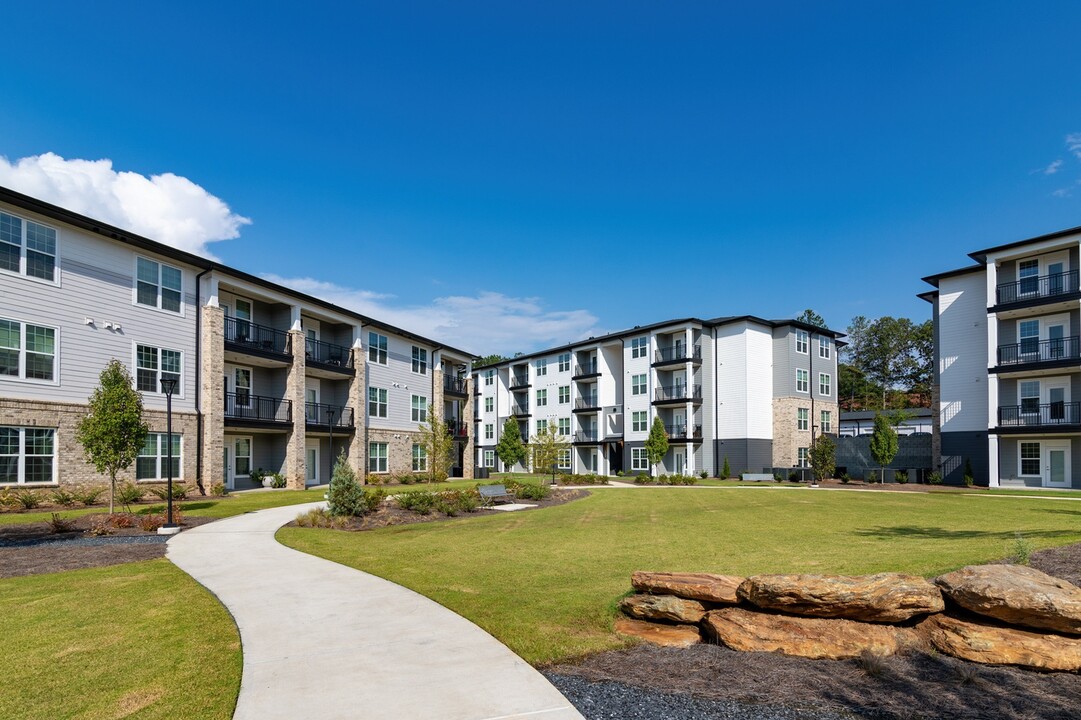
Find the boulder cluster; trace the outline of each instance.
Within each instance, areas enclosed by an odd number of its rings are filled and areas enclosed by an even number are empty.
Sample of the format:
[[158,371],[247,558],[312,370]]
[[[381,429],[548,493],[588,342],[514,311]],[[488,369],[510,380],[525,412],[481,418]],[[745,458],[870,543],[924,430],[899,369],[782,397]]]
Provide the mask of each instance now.
[[809,658],[844,659],[868,653],[884,656],[909,648],[930,649],[972,662],[1018,666],[1047,671],[1081,671],[1081,588],[1028,567],[1013,565],[968,566],[932,580],[893,572],[864,576],[799,575],[758,575],[747,578],[703,573],[634,572],[631,583],[637,592],[620,602],[624,616],[616,621],[615,631],[661,645],[685,647],[710,639],[738,651],[764,651]]

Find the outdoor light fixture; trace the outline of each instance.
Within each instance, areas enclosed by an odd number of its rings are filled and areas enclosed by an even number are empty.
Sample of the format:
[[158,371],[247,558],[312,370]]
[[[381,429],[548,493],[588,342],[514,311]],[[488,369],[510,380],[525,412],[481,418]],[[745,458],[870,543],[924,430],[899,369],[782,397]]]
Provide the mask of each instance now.
[[166,435],[167,455],[167,521],[162,527],[158,529],[158,533],[164,535],[170,535],[178,533],[181,528],[174,522],[173,507],[173,480],[172,463],[173,459],[172,442],[172,414],[171,401],[178,383],[177,379],[172,377],[161,377],[160,382],[162,392],[166,395],[167,405],[167,431]]

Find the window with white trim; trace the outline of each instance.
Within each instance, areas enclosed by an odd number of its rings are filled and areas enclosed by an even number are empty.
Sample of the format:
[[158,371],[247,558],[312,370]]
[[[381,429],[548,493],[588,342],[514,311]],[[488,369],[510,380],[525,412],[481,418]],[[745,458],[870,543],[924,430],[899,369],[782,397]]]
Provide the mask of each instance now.
[[233,448],[234,470],[234,477],[241,478],[246,478],[250,476],[252,464],[252,440],[249,436],[235,439]]
[[252,373],[251,369],[245,368],[234,368],[234,393],[235,405],[239,407],[250,407],[251,401],[252,379]]
[[647,357],[649,341],[648,337],[640,337],[638,338],[633,338],[630,342],[632,360],[634,358]]
[[828,359],[831,357],[831,343],[830,338],[823,336],[819,336],[818,340],[819,342],[819,358]]
[[557,465],[558,469],[567,470],[571,468],[571,451],[568,449],[563,449],[558,451]]
[[412,372],[423,375],[427,374],[427,363],[428,354],[427,350],[416,346],[412,346]]
[[795,330],[795,349],[797,353],[804,354],[808,354],[809,339],[809,335],[807,331],[803,330]]
[[560,386],[558,389],[558,402],[561,404],[565,404],[570,402],[570,386],[569,385],[565,386]]
[[374,332],[369,332],[368,349],[368,361],[383,365],[387,365],[388,351],[388,340],[387,336]]
[[797,408],[797,431],[805,431],[809,430],[809,410],[806,408]]
[[821,411],[820,420],[821,431],[824,433],[828,433],[832,432],[832,412],[827,410]]
[[1040,381],[1036,380],[1032,381],[1023,381],[1019,383],[1019,393],[1021,409],[1021,413],[1030,415],[1039,413],[1040,397]]
[[484,426],[484,439],[489,440],[494,439],[494,424],[490,423],[486,423]]
[[558,356],[558,372],[565,372],[570,370],[571,362],[571,355],[568,351],[568,353],[563,353]]
[[427,461],[427,450],[424,445],[414,443],[412,446],[412,470],[415,472],[426,472],[428,468]]
[[632,376],[632,395],[644,395],[647,391],[647,374],[637,374]]
[[536,376],[545,376],[547,373],[547,359],[540,359],[535,362],[535,368]]
[[819,394],[827,397],[831,395],[831,375],[827,373],[819,373]]
[[644,471],[649,469],[649,465],[648,454],[644,448],[631,448],[631,469],[637,471]]
[[413,422],[426,422],[427,418],[427,399],[425,396],[411,395],[411,418]]
[[53,228],[0,211],[0,270],[54,282],[57,278],[57,231]]
[[569,418],[559,418],[558,421],[558,434],[561,436],[569,436],[571,433],[571,422]]
[[57,329],[6,319],[0,319],[0,376],[24,380],[34,380],[52,382],[57,381],[56,362],[57,349],[56,345]]
[[799,447],[798,450],[798,454],[797,463],[798,467],[809,467],[809,449],[805,447]]
[[141,257],[136,257],[136,304],[142,305],[176,313],[181,313],[182,283],[182,271],[178,268]]
[[802,369],[796,369],[796,391],[802,393],[809,393],[809,371]]
[[489,468],[495,468],[495,452],[492,450],[484,450],[484,467]]
[[484,383],[486,386],[490,386],[494,384],[494,380],[496,372],[493,368],[485,371],[484,376]]
[[368,392],[368,401],[369,417],[374,417],[387,418],[388,409],[387,390],[383,388],[369,387]]
[[538,436],[543,435],[547,433],[548,423],[547,419],[538,419],[536,422],[536,431]]
[[490,397],[486,397],[484,400],[484,412],[494,412],[494,398]]
[[387,443],[370,442],[369,446],[368,469],[370,473],[385,473],[388,471],[387,467]]
[[17,484],[52,483],[56,481],[56,454],[55,429],[49,428],[0,426],[0,484]]
[[536,403],[537,407],[547,406],[547,389],[540,389],[536,391]]
[[[136,480],[163,480],[168,479],[169,460],[168,456],[169,450],[166,433],[148,433],[136,461]],[[181,435],[174,433],[172,437],[172,479],[181,479]]]
[[644,432],[648,430],[648,411],[632,411],[632,431],[637,432]]
[[183,387],[180,381],[182,373],[182,353],[179,351],[145,345],[136,345],[136,389],[142,392],[162,394],[160,382],[162,378],[177,380],[177,395],[183,395]]
[[1029,476],[1041,476],[1041,444],[1038,442],[1020,442],[1020,475]]

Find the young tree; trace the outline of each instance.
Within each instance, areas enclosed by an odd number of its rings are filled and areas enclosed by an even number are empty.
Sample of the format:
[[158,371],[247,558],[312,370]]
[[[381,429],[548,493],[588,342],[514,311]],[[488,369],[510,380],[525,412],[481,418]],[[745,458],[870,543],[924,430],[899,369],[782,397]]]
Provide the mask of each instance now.
[[870,442],[870,451],[874,460],[881,468],[880,480],[885,481],[885,467],[892,462],[898,451],[898,439],[892,423],[885,415],[880,413],[875,416],[873,433]]
[[497,455],[507,468],[526,460],[528,456],[527,450],[522,440],[521,434],[517,420],[512,417],[508,417],[503,426],[500,438],[495,449]]
[[817,481],[832,477],[836,468],[835,461],[836,444],[830,436],[824,434],[817,436],[810,450],[810,461],[814,476]]
[[76,438],[83,448],[87,459],[100,472],[110,477],[109,512],[113,514],[117,474],[131,466],[142,448],[149,429],[142,417],[143,407],[141,394],[135,390],[132,377],[120,360],[112,359],[99,375],[99,387],[94,390],[89,399],[89,414],[79,422],[76,431]]
[[648,436],[644,445],[651,467],[661,462],[667,453],[669,448],[668,434],[660,417],[655,417]]
[[728,479],[731,475],[731,471],[729,461],[727,455],[725,455],[721,475],[722,479]]
[[557,462],[561,452],[568,448],[569,444],[564,436],[558,434],[554,425],[549,423],[544,431],[533,436],[530,441],[533,457],[533,467],[535,472],[542,472],[551,469]]
[[335,463],[327,495],[329,514],[337,516],[350,516],[362,514],[364,491],[356,478],[356,474],[348,462],[344,448]]
[[454,441],[445,421],[439,417],[434,406],[429,405],[427,412],[427,424],[420,424],[419,429],[421,444],[425,449],[427,461],[427,471],[429,482],[445,480],[448,476],[454,445]]

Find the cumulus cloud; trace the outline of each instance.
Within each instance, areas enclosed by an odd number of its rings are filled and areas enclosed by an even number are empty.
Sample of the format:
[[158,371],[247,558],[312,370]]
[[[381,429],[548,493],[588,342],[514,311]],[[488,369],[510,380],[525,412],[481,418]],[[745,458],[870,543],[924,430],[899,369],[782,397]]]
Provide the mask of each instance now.
[[238,237],[241,228],[252,220],[232,212],[226,203],[186,178],[170,173],[147,176],[134,172],[114,170],[111,160],[66,159],[50,152],[13,161],[0,155],[0,185],[119,227],[185,251],[212,258],[208,245],[213,242]]
[[585,310],[554,310],[546,308],[539,299],[512,297],[496,292],[483,292],[470,296],[456,295],[439,297],[426,304],[401,306],[394,303],[394,296],[380,294],[305,277],[291,278],[274,275],[263,275],[265,279],[317,297],[388,323],[465,350],[481,353],[497,352],[509,355],[515,352],[528,352],[542,347],[574,341],[604,333],[597,329],[597,318]]

